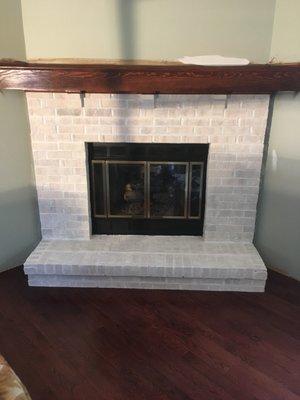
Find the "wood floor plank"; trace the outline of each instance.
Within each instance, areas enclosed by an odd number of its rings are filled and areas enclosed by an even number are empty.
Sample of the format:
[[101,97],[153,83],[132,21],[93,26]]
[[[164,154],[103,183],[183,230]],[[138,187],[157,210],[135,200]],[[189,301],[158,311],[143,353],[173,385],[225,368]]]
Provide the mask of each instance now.
[[21,267],[0,274],[0,351],[7,359],[28,388],[33,400],[128,400],[295,400],[300,398],[299,372],[300,368],[300,284],[277,273],[270,272],[266,293],[261,294],[241,293],[226,293],[143,290],[38,288],[28,287]]
[[[205,351],[207,349],[208,356],[206,360],[210,358],[216,362],[214,366],[217,369],[217,364],[222,365],[235,376],[239,376],[242,382],[250,382],[254,379],[253,384],[256,392],[259,393],[261,398],[267,399],[279,399],[282,393],[283,399],[290,393],[278,382],[273,380],[269,375],[270,359],[268,362],[268,369],[260,373],[260,368],[251,367],[249,360],[249,355],[244,353],[243,345],[240,349],[236,348],[237,344],[234,337],[230,335],[230,341],[228,341],[228,337],[222,333],[206,326],[206,323],[209,317],[202,319],[200,314],[194,314],[190,311],[191,323],[192,327],[189,329],[189,323],[184,312],[180,315],[178,308],[168,309],[167,305],[160,310],[160,313],[166,321],[170,319],[171,326],[179,327],[184,330],[190,348],[193,353],[199,355],[199,348],[201,351],[201,345],[204,344]],[[274,390],[268,391],[269,386],[274,386]],[[291,398],[296,398],[291,392]],[[202,359],[204,353],[200,351]],[[218,381],[220,381],[220,375],[218,375]],[[230,374],[226,373],[228,379]],[[222,358],[219,358],[220,354],[222,354]],[[197,327],[196,331],[193,327]],[[218,372],[222,373],[222,370]]]
[[[254,320],[249,314],[241,312],[239,303],[233,308],[230,299],[230,295],[226,295],[220,303],[220,296],[217,295],[218,302],[210,295],[209,308],[205,298],[202,304],[199,298],[196,304],[192,304],[190,316],[196,320],[200,320],[214,332],[219,335],[214,337],[222,346],[233,354],[237,355],[245,362],[260,372],[264,373],[278,384],[283,386],[288,385],[290,389],[294,389],[296,393],[299,393],[298,376],[297,372],[300,368],[299,359],[296,355],[300,355],[298,342],[291,338],[292,342],[285,352],[275,348],[275,341],[273,337],[268,340],[263,340],[263,336],[267,334],[271,327],[265,324],[265,330],[258,328],[261,323],[260,319]],[[217,316],[217,312],[213,310],[220,310],[221,304],[223,316]],[[284,370],[290,372],[287,374],[282,373]],[[283,338],[283,342],[286,336],[282,334]],[[284,342],[283,349],[286,347]],[[281,388],[278,386],[277,391]]]

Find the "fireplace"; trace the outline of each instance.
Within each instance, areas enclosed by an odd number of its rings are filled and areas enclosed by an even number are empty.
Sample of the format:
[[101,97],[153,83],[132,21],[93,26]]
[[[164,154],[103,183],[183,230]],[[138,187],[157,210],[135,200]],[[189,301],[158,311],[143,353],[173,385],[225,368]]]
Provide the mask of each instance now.
[[232,95],[228,98],[212,95],[160,95],[155,98],[142,95],[86,94],[83,108],[78,94],[53,93],[27,93],[36,181],[43,239],[26,262],[25,269],[31,286],[97,287],[208,290],[222,290],[263,291],[267,274],[264,264],[252,243],[254,230],[263,146],[268,112],[269,96],[244,96]]
[[91,143],[88,146],[92,227],[92,234],[118,234],[181,235],[202,235],[205,203],[205,188],[208,148],[208,144],[160,144],[114,143],[107,144]]

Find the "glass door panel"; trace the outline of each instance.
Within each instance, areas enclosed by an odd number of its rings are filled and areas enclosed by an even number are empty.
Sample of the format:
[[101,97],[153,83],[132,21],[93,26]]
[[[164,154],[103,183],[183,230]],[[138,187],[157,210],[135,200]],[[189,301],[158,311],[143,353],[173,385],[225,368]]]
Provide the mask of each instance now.
[[190,197],[190,201],[189,218],[200,218],[201,214],[201,204],[202,190],[203,168],[203,163],[190,163],[190,186],[189,191]]
[[94,213],[94,217],[102,217],[106,215],[105,198],[105,161],[92,160],[92,177],[93,181]]
[[146,163],[144,162],[107,161],[107,193],[108,215],[110,217],[143,217],[146,215],[145,202],[145,195]]
[[187,193],[188,171],[188,163],[180,162],[150,162],[149,165],[149,216],[153,218],[185,218],[187,215]]

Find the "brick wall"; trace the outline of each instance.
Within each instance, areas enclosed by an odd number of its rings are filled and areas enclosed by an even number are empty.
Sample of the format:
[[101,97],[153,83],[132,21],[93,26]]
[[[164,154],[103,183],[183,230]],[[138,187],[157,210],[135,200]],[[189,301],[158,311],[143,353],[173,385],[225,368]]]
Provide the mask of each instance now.
[[43,238],[89,238],[90,232],[89,205],[85,142],[149,142],[172,143],[210,143],[208,167],[206,212],[204,230],[205,238],[211,240],[227,240],[252,241],[254,229],[264,138],[270,97],[266,95],[253,96],[233,95],[226,100],[226,96],[208,95],[127,95],[87,94],[85,100],[85,107],[81,108],[80,98],[78,94],[27,93],[27,97],[31,129],[31,135]]

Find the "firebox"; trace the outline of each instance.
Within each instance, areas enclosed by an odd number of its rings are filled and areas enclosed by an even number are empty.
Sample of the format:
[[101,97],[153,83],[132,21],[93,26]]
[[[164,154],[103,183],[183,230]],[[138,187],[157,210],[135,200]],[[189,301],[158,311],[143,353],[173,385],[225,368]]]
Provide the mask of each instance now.
[[131,143],[90,143],[87,145],[89,164],[91,215],[93,234],[128,234],[163,235],[202,235],[205,203],[205,189],[208,148],[209,144],[153,144]]

